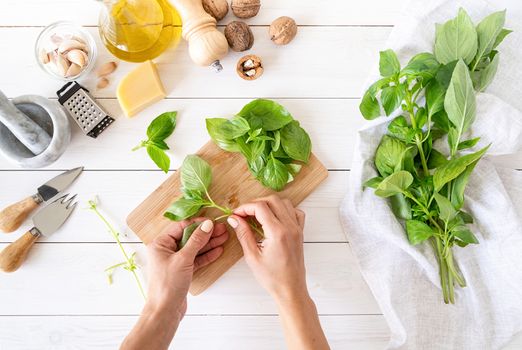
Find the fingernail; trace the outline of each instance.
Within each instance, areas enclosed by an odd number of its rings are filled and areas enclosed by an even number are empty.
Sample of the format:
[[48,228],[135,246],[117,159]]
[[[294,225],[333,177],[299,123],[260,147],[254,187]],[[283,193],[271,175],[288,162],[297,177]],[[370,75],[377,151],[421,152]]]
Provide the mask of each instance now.
[[200,227],[202,231],[206,233],[210,233],[212,230],[213,226],[213,222],[211,220],[207,220],[203,222]]
[[238,222],[237,220],[231,217],[230,216],[227,220],[227,221],[231,227],[235,229],[236,228],[237,228],[239,223]]

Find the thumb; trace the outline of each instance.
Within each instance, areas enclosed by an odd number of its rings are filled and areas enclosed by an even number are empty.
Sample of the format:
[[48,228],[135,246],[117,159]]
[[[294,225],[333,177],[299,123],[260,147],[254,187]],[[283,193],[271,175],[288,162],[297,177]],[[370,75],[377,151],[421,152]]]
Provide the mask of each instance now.
[[241,217],[235,215],[231,215],[227,220],[229,224],[235,231],[238,239],[242,247],[245,257],[253,256],[259,253],[257,242],[255,236],[246,220]]
[[214,226],[213,221],[207,219],[200,224],[192,234],[183,248],[182,251],[187,254],[193,259],[197,256],[200,250],[209,242]]

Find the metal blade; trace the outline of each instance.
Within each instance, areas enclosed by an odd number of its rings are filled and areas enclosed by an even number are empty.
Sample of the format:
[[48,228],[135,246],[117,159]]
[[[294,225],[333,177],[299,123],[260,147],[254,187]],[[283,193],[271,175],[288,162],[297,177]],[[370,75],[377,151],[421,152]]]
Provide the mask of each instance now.
[[83,170],[83,167],[79,167],[67,171],[53,178],[38,188],[38,193],[42,198],[44,202],[52,198],[69,186],[80,174]]
[[77,202],[73,204],[72,203],[76,196],[76,194],[67,200],[67,194],[57,199],[39,211],[33,218],[33,224],[43,236],[48,236],[52,234],[65,222],[76,206]]

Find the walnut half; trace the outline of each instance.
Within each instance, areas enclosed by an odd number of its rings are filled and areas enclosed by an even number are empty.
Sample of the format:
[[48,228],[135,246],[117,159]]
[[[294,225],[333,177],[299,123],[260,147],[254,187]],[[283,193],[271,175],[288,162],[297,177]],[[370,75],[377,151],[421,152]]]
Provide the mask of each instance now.
[[260,77],[263,73],[263,68],[262,63],[260,57],[253,55],[246,55],[239,60],[237,64],[237,72],[240,77],[246,80],[254,80]]

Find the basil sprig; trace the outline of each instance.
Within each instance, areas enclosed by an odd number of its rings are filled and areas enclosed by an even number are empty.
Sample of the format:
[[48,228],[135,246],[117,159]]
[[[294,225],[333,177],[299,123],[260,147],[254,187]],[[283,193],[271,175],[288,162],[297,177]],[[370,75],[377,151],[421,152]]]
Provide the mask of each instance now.
[[[381,108],[387,117],[393,113],[397,116],[388,124],[388,134],[383,136],[375,154],[374,163],[379,175],[365,182],[364,186],[374,188],[376,195],[389,199],[392,210],[396,217],[403,220],[409,242],[415,245],[431,240],[440,268],[441,285],[445,303],[455,303],[455,284],[465,288],[466,283],[464,277],[454,261],[452,249],[455,245],[462,247],[478,243],[478,239],[471,231],[468,226],[474,219],[463,210],[465,188],[476,165],[490,146],[461,156],[460,151],[472,148],[479,142],[480,138],[463,139],[474,122],[476,113],[476,92],[483,91],[492,81],[499,63],[498,46],[511,31],[504,28],[505,11],[492,13],[475,26],[464,9],[460,9],[457,17],[437,26],[433,53],[426,52],[414,55],[403,69],[393,50],[381,51],[379,69],[381,78],[369,87],[360,103],[360,110],[365,119],[373,119],[382,115]],[[445,136],[450,150],[447,154],[434,148],[434,142]]]
[[276,191],[281,191],[288,183],[292,181],[301,168],[301,164],[295,162],[307,163],[311,153],[311,141],[308,134],[283,106],[273,101],[265,99],[257,99],[245,105],[239,113],[231,119],[219,118],[210,118],[206,120],[207,131],[215,143],[224,150],[230,152],[240,152],[246,159],[249,169],[255,178],[259,180],[263,185]]
[[141,141],[139,145],[131,150],[135,151],[141,148],[146,148],[148,155],[160,169],[167,173],[170,166],[170,159],[164,150],[169,150],[169,147],[165,141],[173,132],[176,126],[176,121],[177,111],[165,112],[154,119],[147,128],[147,135],[148,139]]

